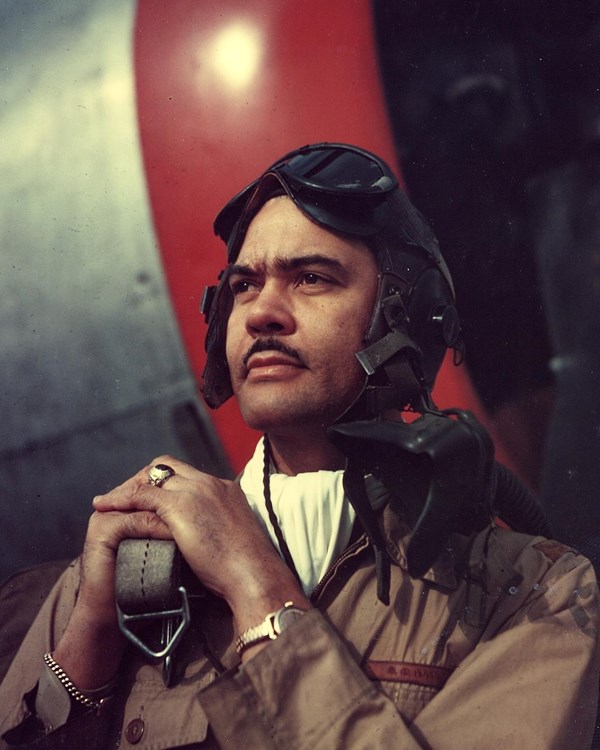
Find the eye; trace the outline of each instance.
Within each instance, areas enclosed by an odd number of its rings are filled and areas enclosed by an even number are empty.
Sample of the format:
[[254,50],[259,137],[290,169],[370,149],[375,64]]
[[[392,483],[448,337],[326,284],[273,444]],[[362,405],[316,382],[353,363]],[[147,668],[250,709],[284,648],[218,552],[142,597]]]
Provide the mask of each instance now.
[[248,279],[239,279],[230,281],[230,288],[235,298],[236,297],[250,291],[255,291],[258,287],[256,282],[252,280]]
[[299,278],[298,285],[315,286],[321,284],[327,283],[329,280],[319,274],[312,272],[303,272]]

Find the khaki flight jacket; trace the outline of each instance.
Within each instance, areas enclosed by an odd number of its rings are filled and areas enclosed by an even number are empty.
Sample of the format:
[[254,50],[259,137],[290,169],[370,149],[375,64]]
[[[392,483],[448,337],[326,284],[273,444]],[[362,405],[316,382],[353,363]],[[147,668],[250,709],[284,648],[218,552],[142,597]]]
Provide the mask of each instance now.
[[[184,674],[174,687],[165,688],[160,665],[147,664],[132,648],[123,661],[117,694],[98,717],[94,712],[78,712],[64,726],[23,747],[98,750],[109,748],[229,748],[237,750],[322,750],[368,748],[372,750],[473,750],[509,748],[582,750],[589,747],[596,713],[600,667],[598,587],[590,561],[557,542],[491,527],[469,538],[455,534],[436,564],[420,579],[411,579],[406,570],[406,530],[387,508],[381,518],[392,559],[390,606],[377,601],[373,552],[364,536],[347,549],[319,585],[312,600],[316,606],[242,667],[235,653],[232,620],[225,605],[211,596],[198,604],[193,627],[181,646],[176,660]],[[67,623],[77,595],[79,564],[76,560],[58,581],[26,637],[0,689],[0,731],[9,747],[22,746],[21,728],[30,711],[24,696],[34,689],[42,671],[44,653],[53,649]],[[206,656],[203,640],[226,669],[221,675]]]

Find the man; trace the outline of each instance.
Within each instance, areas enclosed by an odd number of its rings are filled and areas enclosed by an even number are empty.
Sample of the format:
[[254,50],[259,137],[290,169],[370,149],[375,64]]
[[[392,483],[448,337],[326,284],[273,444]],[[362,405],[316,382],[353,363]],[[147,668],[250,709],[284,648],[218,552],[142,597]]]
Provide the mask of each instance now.
[[[350,748],[586,747],[590,741],[598,689],[598,588],[589,562],[561,544],[498,529],[491,523],[492,473],[483,438],[463,413],[456,420],[435,410],[429,394],[446,347],[459,345],[451,280],[430,230],[408,202],[386,164],[372,154],[346,145],[318,144],[287,155],[230,202],[217,218],[216,230],[228,243],[228,266],[210,303],[204,394],[209,405],[218,406],[234,392],[246,423],[264,434],[239,483],[220,480],[164,455],[111,492],[95,499],[83,555],[64,573],[33,625],[0,689],[1,729],[8,746],[55,747]],[[194,608],[192,627],[174,653],[180,674],[166,687],[159,667],[126,643],[115,613],[115,560],[123,539],[174,540],[195,577],[208,591]],[[406,406],[424,413],[412,426],[398,419]]]

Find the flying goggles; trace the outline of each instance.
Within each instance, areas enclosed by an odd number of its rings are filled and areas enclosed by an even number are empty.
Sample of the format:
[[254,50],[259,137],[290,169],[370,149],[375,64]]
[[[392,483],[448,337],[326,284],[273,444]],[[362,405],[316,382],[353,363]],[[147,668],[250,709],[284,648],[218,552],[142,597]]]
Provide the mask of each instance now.
[[265,201],[277,194],[284,194],[291,198],[303,213],[321,226],[337,232],[365,239],[384,233],[392,225],[406,243],[419,245],[442,267],[442,271],[451,288],[452,283],[432,231],[399,187],[398,179],[386,162],[374,154],[358,147],[339,143],[318,143],[293,150],[272,164],[264,173],[231,199],[218,215],[214,223],[214,231],[228,244],[228,262],[235,262],[250,223]]

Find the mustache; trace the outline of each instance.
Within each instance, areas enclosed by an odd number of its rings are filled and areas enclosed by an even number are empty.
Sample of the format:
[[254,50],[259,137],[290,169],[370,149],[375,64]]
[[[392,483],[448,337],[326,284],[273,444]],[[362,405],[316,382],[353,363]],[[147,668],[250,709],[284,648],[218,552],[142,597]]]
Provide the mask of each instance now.
[[252,356],[256,353],[264,351],[276,351],[290,357],[302,362],[300,354],[293,348],[285,344],[279,339],[275,337],[256,339],[242,359],[244,366],[246,366],[251,356]]

